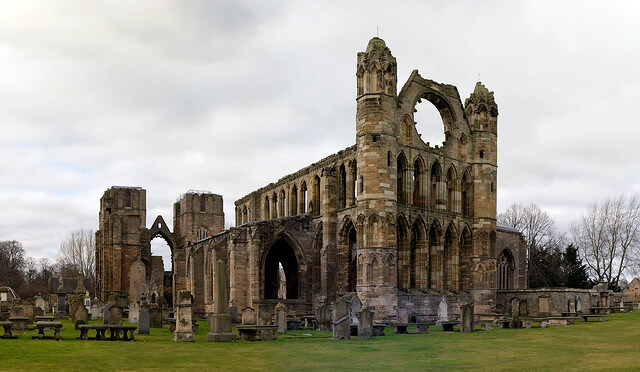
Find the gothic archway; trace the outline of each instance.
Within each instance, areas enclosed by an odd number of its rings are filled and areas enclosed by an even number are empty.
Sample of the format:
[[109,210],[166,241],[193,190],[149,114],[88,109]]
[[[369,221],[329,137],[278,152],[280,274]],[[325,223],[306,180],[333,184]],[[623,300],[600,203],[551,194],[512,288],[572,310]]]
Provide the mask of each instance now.
[[[295,299],[299,298],[299,264],[294,249],[288,240],[284,237],[280,237],[271,245],[266,254],[263,267],[264,277],[264,299],[277,299],[282,280],[286,288],[285,292],[286,299]],[[283,273],[285,278],[282,278]]]

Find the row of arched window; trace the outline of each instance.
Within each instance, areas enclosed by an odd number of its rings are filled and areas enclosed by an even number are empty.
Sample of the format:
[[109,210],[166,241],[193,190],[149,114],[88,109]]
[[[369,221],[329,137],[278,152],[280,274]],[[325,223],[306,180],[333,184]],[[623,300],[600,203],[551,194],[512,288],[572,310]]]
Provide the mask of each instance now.
[[[464,172],[462,178],[458,180],[455,168],[452,164],[447,170],[446,179],[442,178],[442,169],[438,160],[434,161],[428,174],[425,170],[424,162],[421,157],[417,157],[411,169],[403,152],[397,156],[397,203],[426,208],[439,209],[454,213],[460,213],[465,216],[473,216],[472,199],[472,180],[468,168]],[[389,151],[388,156],[388,162],[392,159]]]

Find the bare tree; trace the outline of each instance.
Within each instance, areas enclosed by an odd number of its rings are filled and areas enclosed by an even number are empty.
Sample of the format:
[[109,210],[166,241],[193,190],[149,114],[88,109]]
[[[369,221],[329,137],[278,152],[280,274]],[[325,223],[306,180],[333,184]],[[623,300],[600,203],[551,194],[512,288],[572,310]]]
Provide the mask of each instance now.
[[506,210],[498,215],[497,219],[499,223],[513,228],[519,231],[523,234],[527,247],[529,285],[533,288],[559,285],[564,280],[560,275],[561,253],[564,242],[564,237],[555,227],[555,222],[548,214],[535,204],[525,205],[515,203]]
[[574,243],[579,249],[593,275],[601,282],[607,282],[612,289],[617,287],[625,270],[637,273],[638,256],[640,252],[640,195],[636,194],[629,198],[622,196],[608,199],[601,203],[595,203],[590,205],[580,218],[572,222],[570,229]]
[[61,244],[59,252],[58,262],[61,267],[70,267],[76,272],[81,272],[84,276],[93,278],[95,274],[95,250],[94,231],[89,229],[78,229],[71,232]]
[[22,243],[14,240],[12,241],[0,241],[0,285],[3,281],[7,285],[12,287],[16,290],[21,286],[24,280],[22,272],[25,264],[24,251]]

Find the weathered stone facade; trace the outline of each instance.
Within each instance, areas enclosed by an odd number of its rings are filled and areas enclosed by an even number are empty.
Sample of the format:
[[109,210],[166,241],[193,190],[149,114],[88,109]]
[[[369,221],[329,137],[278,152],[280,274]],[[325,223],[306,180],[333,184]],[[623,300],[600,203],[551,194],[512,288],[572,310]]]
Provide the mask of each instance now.
[[[213,312],[214,264],[219,258],[227,262],[229,305],[241,309],[283,302],[291,314],[311,313],[346,293],[355,293],[376,318],[396,319],[400,310],[415,317],[436,316],[443,297],[451,313],[457,313],[462,303],[473,302],[477,314],[495,310],[497,289],[527,288],[526,253],[520,234],[496,225],[497,145],[497,107],[492,93],[479,83],[463,104],[456,87],[424,79],[415,69],[401,90],[397,91],[396,61],[382,39],[372,38],[365,52],[358,53],[356,69],[356,144],[236,200],[236,227],[223,232],[222,198],[216,195],[187,193],[174,207],[174,233],[170,232],[160,216],[150,229],[145,227],[145,191],[139,188],[110,188],[101,199],[100,228],[96,234],[97,288],[103,299],[110,290],[134,297],[141,291],[149,297],[153,286],[162,287],[147,274],[155,268],[148,242],[158,234],[168,241],[173,257],[172,295],[179,289],[192,291],[195,311]],[[431,102],[441,114],[446,141],[440,146],[424,142],[415,127],[414,108],[422,99]],[[213,204],[200,205],[203,197],[211,198]]]

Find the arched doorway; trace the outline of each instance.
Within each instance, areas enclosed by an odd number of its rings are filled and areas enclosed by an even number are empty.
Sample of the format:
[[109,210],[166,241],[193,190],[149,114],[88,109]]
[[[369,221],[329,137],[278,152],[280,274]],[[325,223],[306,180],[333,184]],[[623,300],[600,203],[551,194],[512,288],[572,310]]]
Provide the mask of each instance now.
[[513,258],[510,252],[506,249],[501,252],[501,253],[498,259],[497,264],[497,289],[508,289],[512,288],[512,279],[514,266],[513,262]]
[[268,251],[264,263],[264,299],[277,299],[279,293],[284,294],[286,299],[296,299],[299,297],[298,290],[298,285],[299,265],[293,248],[285,238],[282,237],[275,241]]

